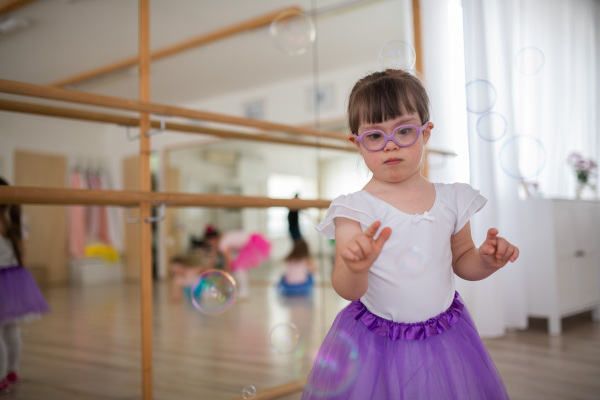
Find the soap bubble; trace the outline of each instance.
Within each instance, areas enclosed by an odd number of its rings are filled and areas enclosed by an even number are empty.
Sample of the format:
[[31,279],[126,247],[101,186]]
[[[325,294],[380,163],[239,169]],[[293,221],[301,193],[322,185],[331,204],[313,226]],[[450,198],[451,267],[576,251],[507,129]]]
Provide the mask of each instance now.
[[201,274],[191,291],[191,300],[195,308],[204,313],[213,315],[222,313],[228,310],[232,305],[235,299],[237,291],[235,280],[226,272],[218,270],[210,270]]
[[480,137],[485,140],[490,142],[497,141],[505,135],[507,128],[507,122],[503,115],[495,112],[491,112],[484,114],[478,119],[477,126],[477,131]]
[[290,56],[295,56],[304,54],[316,39],[316,28],[311,18],[302,12],[296,11],[288,11],[280,14],[271,22],[270,29],[270,33],[279,49]]
[[487,80],[473,80],[466,84],[466,92],[467,110],[470,112],[479,114],[487,112],[495,105],[497,98],[496,88]]
[[526,135],[517,135],[505,142],[502,146],[499,153],[499,159],[500,165],[504,172],[511,177],[517,179],[528,179],[538,175],[545,166],[547,157],[545,149],[541,141],[535,137]]
[[428,258],[424,251],[422,251],[418,246],[413,245],[403,248],[399,251],[396,257],[396,263],[398,270],[404,277],[411,278],[416,278],[425,274],[428,267]]
[[[305,390],[313,396],[326,398],[341,395],[352,385],[358,373],[360,361],[356,343],[343,331],[339,331],[331,342],[329,342],[329,348],[325,351],[320,352],[315,360],[312,374],[320,378],[312,383],[307,383]],[[325,342],[322,348],[325,348]]]
[[539,48],[535,47],[524,47],[516,54],[514,62],[515,64],[515,68],[520,72],[525,75],[530,75],[535,74],[541,71],[544,65],[545,61],[545,57],[543,53]]
[[270,334],[270,341],[272,350],[277,353],[282,354],[289,354],[295,351],[298,346],[300,338],[300,334],[298,328],[292,323],[281,323],[272,328]]
[[416,60],[416,53],[412,46],[407,42],[399,40],[392,40],[385,44],[380,50],[379,55],[379,59],[382,70],[391,73],[408,70],[413,68]]
[[245,400],[250,400],[255,399],[256,395],[256,388],[251,385],[247,385],[243,387],[242,392],[242,398]]

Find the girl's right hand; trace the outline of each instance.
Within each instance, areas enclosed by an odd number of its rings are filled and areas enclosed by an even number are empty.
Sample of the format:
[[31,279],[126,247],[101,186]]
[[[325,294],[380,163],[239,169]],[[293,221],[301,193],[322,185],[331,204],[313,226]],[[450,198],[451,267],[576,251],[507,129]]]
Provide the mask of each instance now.
[[343,249],[340,255],[349,270],[355,273],[360,273],[368,271],[371,266],[380,253],[385,243],[389,238],[392,231],[390,227],[383,228],[376,240],[374,237],[381,225],[381,221],[376,221],[363,232],[354,236],[346,245]]

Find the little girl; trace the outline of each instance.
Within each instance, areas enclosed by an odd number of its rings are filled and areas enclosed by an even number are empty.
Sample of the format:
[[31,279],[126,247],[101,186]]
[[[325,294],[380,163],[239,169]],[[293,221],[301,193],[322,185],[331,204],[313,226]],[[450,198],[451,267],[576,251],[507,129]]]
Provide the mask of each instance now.
[[327,238],[335,238],[336,252],[332,283],[337,294],[352,302],[338,314],[319,351],[302,395],[302,400],[313,399],[508,399],[505,386],[461,298],[455,290],[454,274],[466,280],[484,279],[518,256],[519,250],[499,235],[495,228],[489,229],[484,243],[478,248],[472,242],[469,219],[487,203],[480,193],[464,183],[444,184],[430,182],[421,175],[421,165],[424,149],[434,126],[429,120],[429,97],[421,81],[413,75],[401,71],[396,73],[377,72],[358,80],[350,95],[348,109],[350,141],[354,143],[373,176],[361,191],[336,198],[317,229]]
[[[21,214],[19,205],[0,205],[0,394],[7,394],[10,390],[10,385],[17,384],[19,380],[16,370],[21,348],[21,342],[19,328],[19,323],[32,320],[49,311],[49,307],[36,283],[30,273],[23,265],[23,243],[21,227]],[[4,179],[0,177],[0,185],[9,185]]]
[[284,296],[307,295],[311,293],[313,286],[313,274],[317,272],[317,267],[311,257],[307,243],[304,239],[300,238],[295,240],[291,251],[285,260],[285,273],[282,277],[278,285],[279,292]]

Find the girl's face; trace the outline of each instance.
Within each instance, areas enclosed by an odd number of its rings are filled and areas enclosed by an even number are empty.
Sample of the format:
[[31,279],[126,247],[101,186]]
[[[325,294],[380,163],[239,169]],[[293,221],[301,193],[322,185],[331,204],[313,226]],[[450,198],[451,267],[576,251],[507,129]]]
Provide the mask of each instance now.
[[[428,142],[433,127],[433,123],[429,122],[425,128],[421,132],[415,143],[409,146],[399,146],[391,140],[387,142],[383,149],[376,151],[369,151],[364,148],[352,133],[348,139],[356,145],[366,164],[369,169],[373,174],[373,179],[388,183],[396,183],[404,181],[415,176],[420,176],[421,163],[425,144]],[[419,127],[423,124],[417,113],[412,114],[406,114],[402,116],[376,124],[361,124],[357,133],[359,136],[364,132],[371,130],[381,130],[387,135],[391,135],[394,129],[401,125],[411,124]]]

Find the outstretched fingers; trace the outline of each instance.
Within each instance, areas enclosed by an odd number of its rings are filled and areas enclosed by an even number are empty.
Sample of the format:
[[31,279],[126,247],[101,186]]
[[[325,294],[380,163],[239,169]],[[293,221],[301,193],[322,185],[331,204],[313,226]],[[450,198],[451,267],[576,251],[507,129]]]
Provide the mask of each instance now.
[[490,228],[487,232],[486,239],[480,247],[480,252],[487,255],[492,255],[496,253],[497,243],[497,236],[499,232],[496,228]]
[[377,246],[378,246],[380,250],[390,237],[393,230],[389,227],[384,227],[386,228],[383,228],[375,242],[376,242]]
[[487,232],[486,238],[479,250],[484,254],[490,256],[496,259],[497,262],[503,265],[508,261],[515,262],[519,255],[519,249],[504,238],[498,236],[498,229],[494,228],[490,228]]
[[381,224],[381,222],[380,221],[376,221],[370,225],[363,233],[366,236],[371,239],[374,239],[374,237],[378,230]]
[[379,254],[384,244],[389,238],[391,234],[391,228],[387,227],[381,231],[376,239],[375,236],[378,230],[381,225],[381,221],[377,221],[372,224],[363,232],[350,241],[342,254],[343,258],[349,261],[358,262],[369,260],[373,261]]

